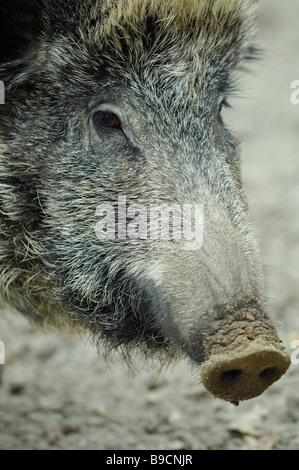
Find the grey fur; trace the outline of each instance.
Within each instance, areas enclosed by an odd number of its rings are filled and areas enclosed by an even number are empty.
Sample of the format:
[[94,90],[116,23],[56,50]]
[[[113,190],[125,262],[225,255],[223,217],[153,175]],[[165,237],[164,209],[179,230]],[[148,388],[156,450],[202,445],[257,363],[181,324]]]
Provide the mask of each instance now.
[[[245,60],[251,57],[256,2],[252,0],[125,1],[97,0],[3,2],[1,20],[7,23],[10,14],[12,22],[1,30],[11,46],[0,50],[2,59],[0,78],[6,84],[6,105],[0,108],[0,198],[1,220],[0,261],[1,270],[0,289],[3,300],[37,322],[91,332],[96,341],[110,348],[120,347],[127,351],[132,347],[141,347],[145,352],[162,351],[170,356],[187,354],[199,364],[207,357],[203,335],[217,319],[219,308],[229,312],[228,305],[242,313],[249,304],[264,321],[270,323],[258,246],[250,223],[241,181],[238,144],[219,116],[220,103],[227,100],[232,87],[234,70]],[[204,204],[204,243],[201,251],[185,252],[180,241],[120,240],[101,242],[95,237],[96,206],[108,202],[115,206],[119,195],[127,195],[128,203],[153,204]],[[95,112],[104,108],[120,115],[124,133],[96,129],[92,117]]]

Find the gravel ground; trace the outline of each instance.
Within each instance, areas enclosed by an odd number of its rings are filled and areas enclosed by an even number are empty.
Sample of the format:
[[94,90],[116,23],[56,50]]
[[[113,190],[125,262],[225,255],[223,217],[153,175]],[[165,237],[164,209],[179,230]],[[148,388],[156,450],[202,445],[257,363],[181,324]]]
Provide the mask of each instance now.
[[[0,319],[0,338],[6,345],[6,362],[0,396],[0,449],[110,449],[187,450],[224,449],[236,450],[299,449],[299,365],[293,364],[285,376],[258,398],[242,403],[237,407],[215,399],[204,390],[193,371],[183,362],[162,371],[157,363],[144,365],[141,359],[136,358],[137,372],[130,371],[117,357],[109,366],[86,341],[60,333],[37,331],[20,315],[7,312]],[[299,0],[264,0],[261,7],[258,37],[260,46],[264,49],[262,61],[252,66],[254,73],[242,80],[244,93],[234,101],[235,109],[227,112],[227,121],[243,141],[243,176],[253,221],[260,241],[271,302],[272,314],[277,319],[282,337],[291,353],[291,342],[299,336],[299,105],[290,104],[291,82],[299,78]]]

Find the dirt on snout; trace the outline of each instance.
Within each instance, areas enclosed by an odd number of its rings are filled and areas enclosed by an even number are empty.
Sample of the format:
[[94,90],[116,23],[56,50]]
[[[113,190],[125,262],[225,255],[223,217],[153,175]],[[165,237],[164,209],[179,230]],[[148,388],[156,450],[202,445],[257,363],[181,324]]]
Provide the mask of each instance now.
[[156,363],[144,367],[143,360],[136,358],[138,373],[131,372],[117,357],[108,367],[104,360],[88,342],[58,333],[36,331],[21,315],[7,312],[0,319],[0,340],[5,343],[6,362],[0,394],[0,449],[111,449],[147,450],[262,449],[299,449],[299,350],[293,349],[299,339],[299,106],[291,102],[291,83],[299,79],[299,0],[264,0],[261,5],[257,43],[263,49],[260,62],[250,65],[253,73],[240,81],[240,97],[233,99],[234,110],[227,110],[225,120],[244,143],[242,153],[242,173],[252,218],[260,243],[271,303],[272,315],[277,319],[279,332],[292,356],[293,363],[287,373],[259,397],[240,403],[238,407],[212,397],[199,382],[200,373],[182,362],[161,371]]

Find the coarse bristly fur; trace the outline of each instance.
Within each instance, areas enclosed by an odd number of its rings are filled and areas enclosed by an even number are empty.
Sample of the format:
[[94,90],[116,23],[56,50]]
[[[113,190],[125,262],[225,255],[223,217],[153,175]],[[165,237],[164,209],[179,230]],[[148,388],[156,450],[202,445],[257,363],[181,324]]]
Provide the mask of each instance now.
[[[213,316],[218,305],[254,305],[258,314],[265,302],[264,284],[257,244],[251,228],[241,182],[237,144],[220,117],[221,102],[225,104],[230,92],[232,75],[240,61],[251,58],[256,0],[42,0],[2,1],[0,11],[0,78],[6,87],[6,104],[0,107],[0,203],[1,225],[0,254],[0,290],[2,299],[38,323],[91,331],[96,341],[111,347],[140,347],[146,351],[159,350],[188,354],[199,363],[205,358],[205,352],[192,352],[194,328],[199,330],[201,314]],[[180,243],[146,240],[98,240],[95,235],[96,207],[105,201],[116,206],[118,195],[126,195],[128,203],[202,203],[205,208],[205,243],[199,252],[185,252]],[[123,132],[110,132],[96,127],[94,116],[104,106],[121,117]]]

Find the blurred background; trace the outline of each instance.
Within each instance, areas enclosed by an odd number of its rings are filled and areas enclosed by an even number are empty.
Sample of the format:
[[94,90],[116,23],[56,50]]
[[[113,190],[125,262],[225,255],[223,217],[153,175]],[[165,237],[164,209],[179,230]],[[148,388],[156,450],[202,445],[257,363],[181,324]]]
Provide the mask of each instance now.
[[[299,449],[299,364],[293,364],[287,374],[260,397],[243,403],[236,407],[213,398],[198,383],[198,378],[186,363],[181,363],[160,372],[157,364],[144,366],[142,360],[137,374],[127,369],[125,364],[117,359],[108,366],[88,343],[62,334],[36,331],[20,315],[0,315],[0,338],[6,345],[6,362],[0,396],[0,449],[214,449]],[[299,105],[291,104],[291,83],[299,78],[299,0],[262,0],[256,42],[262,50],[260,61],[250,65],[250,74],[243,77],[240,83],[242,91],[232,101],[234,109],[225,111],[225,121],[243,141],[242,163],[243,179],[252,218],[260,243],[271,303],[272,314],[278,322],[280,333],[290,353],[292,340],[299,340]]]

